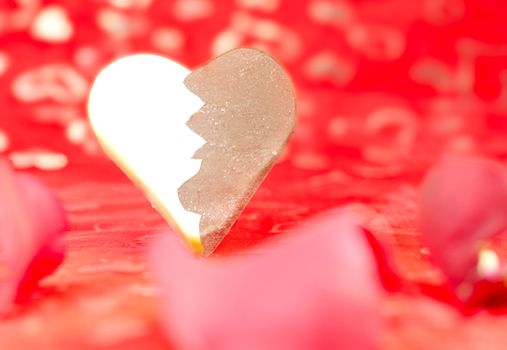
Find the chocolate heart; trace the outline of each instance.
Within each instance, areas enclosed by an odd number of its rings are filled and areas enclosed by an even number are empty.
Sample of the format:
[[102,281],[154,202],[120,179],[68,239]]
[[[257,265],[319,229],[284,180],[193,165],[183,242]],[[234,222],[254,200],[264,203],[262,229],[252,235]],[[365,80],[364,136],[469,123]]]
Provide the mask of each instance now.
[[134,55],[116,61],[98,75],[91,92],[89,102],[90,121],[104,149],[125,173],[139,186],[175,230],[179,232],[196,252],[205,256],[211,254],[230,229],[283,150],[294,128],[296,111],[293,87],[283,68],[272,58],[263,52],[252,49],[234,49],[193,72],[167,59],[153,55]]

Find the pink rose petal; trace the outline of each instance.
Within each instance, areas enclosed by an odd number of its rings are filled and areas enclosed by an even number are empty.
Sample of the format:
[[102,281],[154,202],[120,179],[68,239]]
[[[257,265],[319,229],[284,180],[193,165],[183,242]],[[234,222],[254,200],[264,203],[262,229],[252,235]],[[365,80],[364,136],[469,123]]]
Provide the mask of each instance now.
[[444,159],[429,172],[422,185],[421,215],[421,231],[423,243],[430,249],[433,260],[447,276],[451,284],[456,287],[467,279],[474,278],[475,269],[479,251],[484,242],[507,229],[507,190],[506,173],[500,165],[492,161],[476,158],[460,156],[453,156]]
[[379,240],[370,230],[363,228],[364,234],[368,242],[376,262],[377,270],[382,287],[387,291],[392,292],[400,291],[403,287],[404,282],[400,277],[397,269],[394,263],[393,254],[390,246],[385,242]]
[[0,250],[7,277],[0,280],[0,313],[7,312],[14,302],[26,299],[40,279],[53,272],[63,259],[64,247],[62,240],[64,231],[69,227],[62,207],[50,190],[33,177],[25,174],[16,174],[5,160],[0,159]]
[[378,340],[381,326],[379,306],[382,294],[374,259],[364,235],[345,215],[331,214],[316,220],[282,241],[256,249],[242,256],[202,260],[191,255],[172,234],[165,234],[152,245],[150,259],[155,281],[161,289],[163,324],[164,331],[177,348],[192,350],[214,349],[219,350],[255,349],[272,350],[286,349],[297,350],[332,349],[373,349]]

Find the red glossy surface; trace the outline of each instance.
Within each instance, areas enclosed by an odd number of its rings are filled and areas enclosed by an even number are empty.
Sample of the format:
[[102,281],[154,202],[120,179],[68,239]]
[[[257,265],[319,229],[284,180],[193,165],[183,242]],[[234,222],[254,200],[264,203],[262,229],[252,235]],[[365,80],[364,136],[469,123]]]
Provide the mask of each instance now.
[[[96,72],[117,55],[140,51],[158,52],[194,68],[228,45],[252,45],[266,48],[288,68],[297,86],[300,121],[287,154],[274,169],[216,254],[238,253],[273,236],[287,234],[302,220],[330,208],[345,206],[360,215],[370,231],[394,242],[393,257],[407,288],[386,297],[383,308],[386,326],[381,344],[384,349],[500,349],[504,348],[507,317],[486,311],[465,317],[442,300],[449,300],[441,275],[428,261],[427,251],[421,249],[417,226],[418,194],[420,181],[429,166],[448,150],[488,155],[504,163],[507,154],[506,129],[507,103],[505,71],[507,60],[506,3],[502,0],[380,0],[245,1],[219,0],[29,1],[9,0],[0,3],[0,149],[21,168],[28,167],[60,195],[69,214],[72,229],[67,236],[68,250],[65,262],[56,273],[44,281],[37,298],[0,322],[0,349],[49,349],[161,349],[167,347],[157,324],[157,292],[147,271],[145,255],[148,242],[165,224],[134,186],[101,154],[83,123],[87,90]],[[43,7],[51,4],[63,7],[68,16],[62,20],[74,28],[67,38],[63,29],[51,43],[30,26]],[[27,160],[26,154],[37,148],[53,153],[40,162],[40,154]],[[247,3],[269,4],[261,8],[247,8]],[[2,147],[4,133],[9,139],[9,147]],[[192,11],[185,12],[185,2],[194,4]]]

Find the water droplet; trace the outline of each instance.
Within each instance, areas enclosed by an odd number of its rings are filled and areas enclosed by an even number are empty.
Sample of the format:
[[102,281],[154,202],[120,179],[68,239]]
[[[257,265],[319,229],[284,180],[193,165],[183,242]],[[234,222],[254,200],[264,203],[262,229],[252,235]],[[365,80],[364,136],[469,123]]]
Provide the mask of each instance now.
[[46,65],[24,72],[15,79],[12,86],[12,91],[15,97],[22,102],[31,103],[47,100],[52,100],[58,103],[75,103],[82,102],[85,98],[88,92],[88,83],[84,77],[71,66],[64,64],[55,63]]
[[9,68],[10,62],[9,58],[7,55],[7,54],[0,52],[0,76],[1,76],[6,73],[7,69]]
[[143,35],[148,27],[148,24],[145,18],[128,16],[120,11],[105,8],[99,11],[96,19],[98,26],[112,38],[116,40],[125,40],[131,37]]
[[425,0],[424,4],[423,13],[423,18],[430,23],[434,25],[443,25],[451,23],[456,21],[463,17],[465,13],[465,4],[463,0]]
[[150,6],[152,2],[152,0],[109,0],[109,3],[113,6],[120,9],[128,9],[137,8],[142,9],[146,8]]
[[3,152],[4,152],[8,149],[9,145],[9,139],[6,133],[0,130],[0,153]]
[[68,124],[66,130],[66,136],[69,141],[74,144],[80,144],[85,141],[88,135],[88,125],[84,120],[80,119],[75,119]]
[[344,1],[339,1],[319,0],[317,1],[312,1],[308,8],[310,18],[319,23],[330,25],[340,28],[344,27],[356,19],[355,9],[351,5]]
[[11,152],[8,157],[12,162],[15,168],[20,169],[24,169],[35,168],[46,171],[53,171],[63,169],[68,163],[68,159],[64,154],[43,150],[30,150],[26,151],[19,151]]
[[350,124],[347,117],[341,116],[334,116],[330,121],[327,129],[329,138],[333,141],[339,142],[344,137],[345,137],[350,128]]
[[240,45],[242,40],[242,36],[238,33],[232,30],[225,30],[217,35],[214,40],[212,46],[212,55],[217,56],[226,52]]
[[159,28],[153,31],[151,39],[153,46],[159,50],[165,52],[176,52],[182,49],[185,42],[185,38],[182,32],[176,29],[172,28]]
[[427,58],[416,62],[409,72],[414,81],[429,85],[431,86],[441,93],[449,92],[453,86],[452,81],[453,79],[451,69],[442,62],[431,58]]
[[331,164],[330,160],[325,155],[313,152],[303,151],[305,152],[300,152],[295,154],[291,159],[294,166],[301,169],[310,170],[321,170],[329,168],[330,164]]
[[206,0],[177,0],[173,6],[173,10],[174,16],[180,20],[185,21],[191,21],[200,20],[209,17],[213,14],[214,10],[214,5],[212,1]]
[[50,5],[42,9],[35,18],[29,32],[35,39],[51,43],[63,43],[69,41],[73,35],[74,31],[72,23],[69,19],[66,11],[63,7],[55,5]]
[[280,0],[236,0],[236,2],[239,6],[249,10],[256,10],[266,12],[273,12],[278,8],[280,4]]
[[363,54],[368,58],[374,60],[389,61],[399,59],[404,52],[406,44],[404,34],[397,29],[384,26],[366,24],[357,22],[346,28],[345,37],[350,46]]
[[328,81],[341,86],[345,85],[350,82],[356,73],[356,69],[354,63],[336,55],[332,52],[326,51],[317,54],[310,58],[306,63],[304,67],[304,71],[306,75],[310,80],[319,81]]

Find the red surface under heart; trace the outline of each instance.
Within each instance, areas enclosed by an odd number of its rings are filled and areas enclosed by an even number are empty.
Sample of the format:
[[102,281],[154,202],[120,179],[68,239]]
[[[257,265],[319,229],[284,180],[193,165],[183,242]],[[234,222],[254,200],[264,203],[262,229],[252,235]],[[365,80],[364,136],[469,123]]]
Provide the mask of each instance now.
[[[507,3],[503,0],[355,0],[171,0],[31,1],[9,0],[0,2],[0,149],[20,168],[29,168],[60,195],[69,214],[71,229],[67,237],[68,251],[63,267],[43,282],[37,298],[0,323],[0,349],[58,348],[157,349],[167,347],[157,325],[156,293],[145,265],[146,248],[151,239],[166,224],[127,179],[101,154],[85,121],[86,93],[96,72],[116,56],[139,51],[157,52],[195,68],[223,49],[234,46],[255,46],[267,49],[287,67],[296,84],[300,117],[295,136],[286,154],[267,179],[216,254],[239,252],[275,235],[289,234],[300,221],[332,207],[345,206],[359,213],[373,233],[394,241],[393,257],[404,281],[414,282],[408,290],[388,296],[383,307],[386,326],[382,341],[384,349],[420,349],[437,348],[454,349],[503,349],[507,317],[486,312],[465,317],[448,304],[437,301],[449,299],[441,274],[429,262],[427,251],[420,244],[416,220],[419,183],[428,167],[448,151],[475,153],[495,158],[504,164],[507,156],[507,81],[505,73],[507,66]],[[48,43],[48,33],[38,32],[31,24],[50,5],[64,10],[64,25],[73,26],[68,38],[60,28],[55,42]],[[505,253],[505,241],[499,240],[498,251]]]

